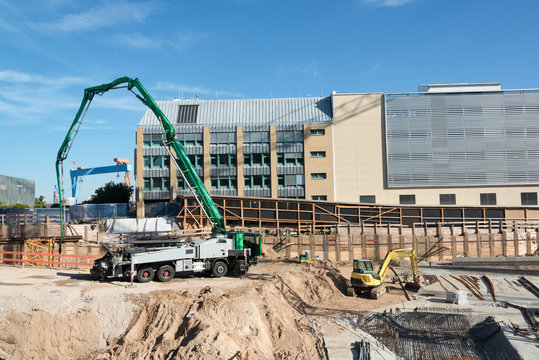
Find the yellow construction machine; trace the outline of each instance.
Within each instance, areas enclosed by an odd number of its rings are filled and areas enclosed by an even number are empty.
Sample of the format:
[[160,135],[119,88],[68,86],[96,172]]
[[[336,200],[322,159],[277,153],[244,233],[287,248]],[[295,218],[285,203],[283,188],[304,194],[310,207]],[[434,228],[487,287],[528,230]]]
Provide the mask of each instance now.
[[373,261],[366,259],[353,259],[353,271],[351,277],[351,286],[348,290],[349,295],[353,295],[354,291],[358,295],[369,294],[371,298],[376,299],[385,294],[388,290],[383,286],[383,281],[391,265],[391,261],[397,258],[407,257],[410,258],[413,277],[406,282],[406,289],[418,291],[420,287],[419,281],[418,264],[414,249],[396,249],[387,253],[381,266],[377,273],[375,273]]

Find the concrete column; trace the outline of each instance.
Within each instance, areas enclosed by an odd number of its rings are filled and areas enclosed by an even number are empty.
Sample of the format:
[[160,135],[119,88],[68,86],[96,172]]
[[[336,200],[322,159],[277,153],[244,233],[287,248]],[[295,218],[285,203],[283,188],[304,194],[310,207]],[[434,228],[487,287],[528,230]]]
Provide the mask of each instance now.
[[277,158],[276,145],[277,141],[276,136],[276,125],[270,125],[270,158],[271,168],[270,172],[271,176],[271,198],[278,198],[278,189],[277,168]]
[[135,190],[136,212],[137,218],[145,218],[145,211],[143,193],[144,186],[143,169],[144,164],[143,153],[143,128],[137,128],[136,135],[135,167],[135,179],[136,183]]
[[211,164],[210,153],[210,128],[206,126],[203,131],[203,171],[204,177],[203,179],[204,185],[207,189],[210,194],[211,192],[211,187],[210,168]]
[[236,146],[237,152],[236,150],[237,162],[237,196],[244,196],[244,165],[243,142],[243,126],[236,126]]

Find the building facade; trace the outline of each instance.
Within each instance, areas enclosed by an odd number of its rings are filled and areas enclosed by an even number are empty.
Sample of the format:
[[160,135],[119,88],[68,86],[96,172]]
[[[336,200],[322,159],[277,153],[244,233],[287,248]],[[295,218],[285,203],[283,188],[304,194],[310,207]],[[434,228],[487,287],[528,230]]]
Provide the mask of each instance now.
[[[329,97],[278,99],[170,101],[157,102],[174,126],[198,174],[212,194],[220,195],[291,198],[398,205],[497,206],[536,206],[539,184],[539,92],[534,90],[502,90],[499,83],[477,84],[421,85],[417,93],[393,94],[374,93],[362,94],[333,94]],[[162,145],[162,128],[152,112],[148,111],[140,122],[137,131],[136,169],[138,201],[164,201],[189,192],[180,173],[174,166]]]
[[35,202],[35,181],[33,180],[26,179],[15,177],[0,175],[0,202],[10,205],[16,204],[18,203],[33,206]]

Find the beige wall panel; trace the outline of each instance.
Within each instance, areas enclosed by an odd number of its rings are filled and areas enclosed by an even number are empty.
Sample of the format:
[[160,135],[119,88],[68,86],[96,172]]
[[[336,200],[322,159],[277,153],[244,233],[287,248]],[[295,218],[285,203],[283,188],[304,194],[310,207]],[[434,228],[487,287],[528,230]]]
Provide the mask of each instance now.
[[[332,146],[333,130],[331,124],[304,124],[304,155],[305,177],[305,199],[310,199],[314,195],[326,195],[328,201],[334,201],[334,195],[333,147]],[[325,180],[315,180],[311,179],[311,173],[326,173],[327,176]],[[324,151],[327,157],[321,158],[311,157],[312,151]],[[324,129],[326,134],[311,136],[310,134],[310,129]]]
[[369,194],[379,190],[383,183],[382,140],[382,106],[382,94],[348,95],[333,94],[333,114],[335,185],[336,201],[343,201],[358,202],[360,194]]
[[277,146],[276,145],[277,141],[276,136],[276,125],[270,125],[270,165],[271,187],[271,198],[278,198],[278,190],[277,167],[277,155],[276,150]]
[[203,132],[203,165],[204,177],[203,179],[204,185],[207,189],[210,194],[211,192],[211,187],[210,168],[211,164],[210,153],[210,127],[204,127]]

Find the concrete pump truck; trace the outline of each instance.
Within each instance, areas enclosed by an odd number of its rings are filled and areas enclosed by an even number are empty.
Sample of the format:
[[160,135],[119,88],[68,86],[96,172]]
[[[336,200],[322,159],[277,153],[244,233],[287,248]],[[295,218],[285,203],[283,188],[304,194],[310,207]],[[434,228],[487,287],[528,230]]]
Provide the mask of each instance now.
[[138,80],[127,77],[121,77],[109,83],[85,89],[83,99],[75,118],[58,152],[56,163],[56,169],[60,207],[61,238],[64,238],[64,206],[61,176],[62,165],[68,154],[88,108],[94,96],[103,94],[111,89],[126,88],[151,110],[160,122],[165,134],[163,145],[177,166],[211,225],[213,234],[208,238],[195,242],[186,242],[180,239],[156,246],[123,246],[113,250],[103,242],[103,246],[107,252],[102,258],[95,260],[91,273],[100,279],[121,278],[135,279],[142,283],[152,281],[154,277],[163,282],[173,279],[177,273],[194,272],[208,272],[217,277],[222,277],[230,271],[240,275],[246,273],[251,265],[257,264],[257,258],[261,253],[261,235],[257,233],[233,231],[226,231],[224,220],[209,193],[191,163],[183,146],[176,138],[176,130],[150,95]]

